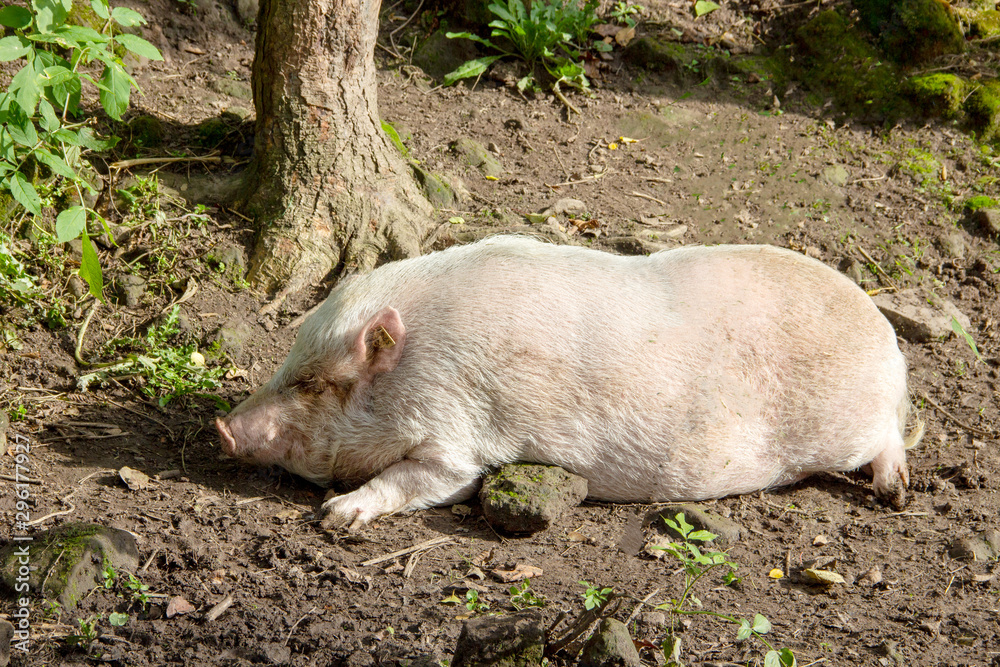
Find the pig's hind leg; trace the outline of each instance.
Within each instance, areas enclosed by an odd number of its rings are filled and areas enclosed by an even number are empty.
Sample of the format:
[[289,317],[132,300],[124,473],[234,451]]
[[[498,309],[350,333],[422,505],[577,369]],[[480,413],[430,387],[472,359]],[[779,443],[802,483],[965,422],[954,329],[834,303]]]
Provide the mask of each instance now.
[[872,461],[870,465],[873,476],[873,486],[876,495],[889,503],[896,509],[901,509],[905,504],[906,492],[909,482],[908,469],[905,458],[904,441],[900,433],[896,432],[889,435],[885,447]]
[[322,518],[321,525],[325,528],[338,528],[346,526],[349,532],[354,532],[381,515],[402,511],[460,502],[472,496],[479,487],[479,471],[462,473],[456,466],[447,466],[439,463],[408,458],[391,465],[380,474],[353,492],[332,498],[324,503],[321,509]]

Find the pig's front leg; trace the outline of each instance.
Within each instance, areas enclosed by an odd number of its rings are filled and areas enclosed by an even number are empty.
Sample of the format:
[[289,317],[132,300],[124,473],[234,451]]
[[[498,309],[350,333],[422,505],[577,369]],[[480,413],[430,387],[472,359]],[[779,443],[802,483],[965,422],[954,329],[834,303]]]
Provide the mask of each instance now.
[[451,467],[434,462],[405,459],[388,468],[355,491],[329,499],[321,507],[321,525],[325,528],[338,528],[346,526],[349,532],[354,532],[381,515],[407,510],[454,503],[466,500],[474,494],[479,484],[479,474],[463,473]]

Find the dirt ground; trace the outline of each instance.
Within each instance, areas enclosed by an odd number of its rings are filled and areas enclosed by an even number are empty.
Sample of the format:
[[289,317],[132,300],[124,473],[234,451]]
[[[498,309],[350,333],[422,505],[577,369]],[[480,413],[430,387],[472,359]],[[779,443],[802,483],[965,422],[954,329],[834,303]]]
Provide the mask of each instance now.
[[[615,59],[597,74],[593,96],[572,95],[578,116],[547,94],[524,97],[494,78],[448,90],[391,56],[441,16],[422,14],[390,38],[416,7],[402,4],[386,12],[381,43],[380,108],[424,167],[464,184],[467,194],[439,215],[438,248],[480,228],[501,231],[526,224],[524,217],[569,196],[583,201],[588,215],[561,221],[567,240],[622,253],[697,243],[773,243],[807,253],[843,270],[856,262],[867,289],[921,285],[954,302],[971,320],[980,360],[964,339],[900,346],[910,363],[912,395],[927,426],[922,444],[910,453],[911,495],[904,512],[877,503],[865,474],[815,476],[788,488],[703,504],[742,526],[744,536],[727,551],[743,580],[731,587],[714,576],[697,593],[705,608],[749,618],[759,612],[771,619],[773,644],[793,648],[799,665],[1000,665],[1000,612],[995,560],[952,560],[952,543],[998,527],[1000,396],[997,386],[1000,248],[962,216],[960,202],[979,194],[1000,198],[998,162],[957,129],[941,123],[861,126],[807,101],[801,85],[778,91],[750,77],[679,89],[674,79]],[[446,507],[384,518],[353,537],[322,532],[310,518],[326,491],[284,472],[251,468],[222,456],[212,423],[218,407],[208,399],[190,398],[159,408],[126,380],[77,392],[73,348],[89,303],[69,312],[68,328],[54,331],[37,324],[18,332],[24,347],[0,352],[0,400],[13,417],[10,429],[32,443],[33,517],[51,515],[37,530],[87,520],[131,531],[140,543],[142,581],[157,595],[146,610],[105,590],[92,592],[77,609],[53,613],[33,606],[35,638],[29,657],[14,651],[12,665],[274,665],[447,664],[465,618],[478,613],[512,614],[509,587],[489,573],[521,562],[541,569],[531,582],[549,621],[583,612],[582,580],[615,590],[646,665],[663,665],[657,616],[636,614],[677,595],[684,576],[675,563],[643,553],[658,506],[584,503],[550,530],[526,538],[496,535],[473,504],[467,515]],[[220,327],[242,328],[241,338],[208,362],[228,369],[220,396],[234,405],[272,375],[294,341],[294,321],[329,290],[329,283],[271,313],[260,314],[267,301],[203,261],[217,247],[251,248],[251,224],[228,210],[211,204],[196,224],[182,217],[233,168],[189,163],[159,172],[161,223],[185,230],[176,236],[134,234],[121,255],[101,251],[110,278],[128,262],[147,279],[147,291],[136,306],[103,305],[87,330],[84,355],[94,355],[105,340],[143,330],[185,287],[152,270],[158,260],[201,286],[183,305],[186,337],[209,349]],[[166,143],[137,155],[167,155],[196,143],[198,124],[227,110],[247,115],[253,32],[234,6],[206,0],[133,3],[151,22],[145,33],[166,55],[165,63],[140,63],[134,71],[146,95],[134,99],[132,115],[155,114],[168,130]],[[711,40],[727,30],[738,51],[775,22],[776,4],[733,5],[696,24],[684,3],[650,3],[642,31]],[[761,644],[735,641],[735,627],[696,616],[680,630],[685,665],[763,664]],[[461,136],[481,141],[503,165],[503,176],[489,181],[448,149]],[[793,575],[819,558],[847,582],[822,588]],[[87,618],[96,618],[101,637],[85,649],[63,641]],[[365,561],[444,535],[451,539],[429,550],[368,565]],[[154,477],[148,489],[131,492],[117,476],[124,465]],[[196,608],[191,614],[165,618],[166,598],[180,595]],[[474,589],[489,611],[443,602]],[[1,480],[0,508],[11,517],[15,501],[11,483]],[[204,612],[229,595],[234,604],[215,621],[204,621]],[[232,160],[245,160],[246,145],[238,131],[228,138]],[[806,19],[817,3],[796,3],[787,23]],[[122,628],[106,622],[112,611],[130,614]],[[0,473],[12,474],[13,457],[0,455]],[[13,521],[0,525],[0,537],[9,537]]]

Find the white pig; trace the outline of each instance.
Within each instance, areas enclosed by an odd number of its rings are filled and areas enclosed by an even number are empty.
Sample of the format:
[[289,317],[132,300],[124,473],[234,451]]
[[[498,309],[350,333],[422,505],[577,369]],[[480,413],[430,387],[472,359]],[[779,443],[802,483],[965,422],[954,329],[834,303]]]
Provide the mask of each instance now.
[[217,425],[226,453],[263,464],[277,464],[318,484],[337,479],[365,484],[323,504],[324,525],[357,529],[382,514],[464,501],[475,493],[481,474],[503,463],[518,461],[560,466],[589,480],[589,497],[610,501],[648,502],[709,499],[789,484],[818,471],[848,471],[870,463],[876,494],[901,507],[909,480],[904,449],[918,441],[920,428],[904,443],[904,429],[909,409],[905,363],[892,328],[862,289],[825,264],[791,251],[768,246],[687,247],[643,257],[623,257],[583,248],[551,245],[520,237],[502,236],[391,264],[342,282],[302,327],[287,360],[273,378]]

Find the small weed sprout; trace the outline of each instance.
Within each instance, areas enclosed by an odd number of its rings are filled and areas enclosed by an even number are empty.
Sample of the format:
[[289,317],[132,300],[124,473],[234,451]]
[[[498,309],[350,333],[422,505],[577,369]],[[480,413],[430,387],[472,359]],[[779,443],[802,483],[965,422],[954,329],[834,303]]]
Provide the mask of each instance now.
[[66,637],[67,644],[76,646],[82,646],[86,647],[93,643],[98,637],[97,627],[98,617],[91,616],[86,619],[78,619],[79,632]]
[[132,600],[139,603],[144,610],[147,607],[150,599],[148,594],[149,586],[143,583],[134,575],[129,572],[128,580],[125,584],[126,588],[132,593]]
[[519,587],[516,583],[509,590],[511,596],[510,601],[513,607],[519,611],[524,609],[533,607],[540,608],[545,606],[546,602],[544,596],[537,595],[531,588],[530,579],[525,579]]
[[[673,633],[673,624],[678,616],[700,615],[713,617],[738,625],[736,640],[741,642],[753,636],[768,648],[764,662],[765,667],[795,667],[797,661],[789,648],[775,649],[764,637],[772,628],[767,618],[760,614],[755,614],[752,621],[722,613],[704,609],[702,603],[694,594],[694,587],[705,575],[719,567],[725,568],[730,576],[739,566],[730,561],[726,552],[704,552],[694,543],[703,543],[715,539],[716,535],[704,530],[695,530],[682,513],[678,513],[673,520],[662,516],[664,522],[684,538],[682,542],[675,542],[655,548],[664,550],[681,562],[685,575],[684,587],[680,598],[669,600],[655,607],[671,614],[671,634],[663,644],[667,665],[676,664],[679,651],[679,641]],[[737,581],[731,577],[724,582],[728,584]]]
[[110,624],[115,627],[121,627],[127,624],[129,619],[129,615],[125,613],[117,612],[113,612],[109,614],[108,619]]
[[117,577],[117,574],[112,565],[108,564],[102,571],[103,585],[105,589],[109,590],[114,588]]
[[466,601],[465,605],[468,610],[474,613],[481,613],[490,609],[489,604],[479,600],[479,592],[473,589],[469,589],[465,594]]
[[584,598],[584,606],[587,611],[601,608],[607,603],[614,589],[609,587],[603,588],[593,585],[586,581],[581,580],[579,583],[586,587],[586,591],[580,595]]
[[636,26],[636,21],[634,17],[640,14],[645,8],[641,5],[631,3],[626,0],[618,0],[610,11],[610,16],[619,23],[632,27]]

